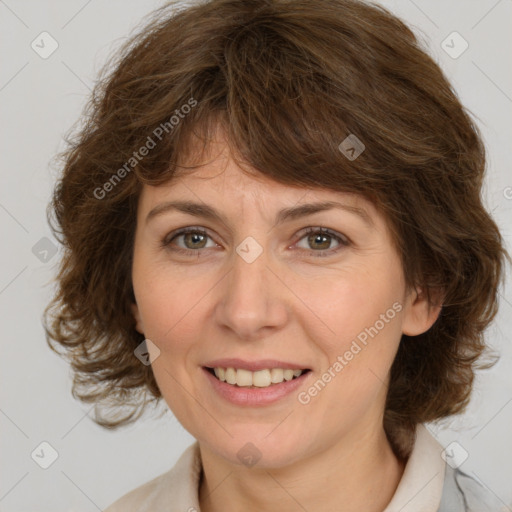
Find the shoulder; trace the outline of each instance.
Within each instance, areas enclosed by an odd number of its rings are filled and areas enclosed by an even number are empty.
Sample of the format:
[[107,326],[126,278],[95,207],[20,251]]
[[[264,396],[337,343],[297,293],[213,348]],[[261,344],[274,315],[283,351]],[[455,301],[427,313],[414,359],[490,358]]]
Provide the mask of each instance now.
[[165,473],[164,473],[127,493],[118,499],[107,508],[104,512],[125,512],[146,510],[147,506],[147,503],[153,501],[161,492],[161,490],[166,488],[165,482],[172,479],[172,469]]
[[459,469],[454,469],[447,464],[446,469],[442,497],[440,507],[438,512],[500,512],[508,509],[505,503],[501,502],[491,491],[481,484],[474,478]]
[[201,468],[199,451],[197,442],[187,448],[182,454],[174,466],[168,471],[134,489],[121,497],[105,509],[105,512],[173,512],[177,509],[181,512],[198,509],[197,492]]

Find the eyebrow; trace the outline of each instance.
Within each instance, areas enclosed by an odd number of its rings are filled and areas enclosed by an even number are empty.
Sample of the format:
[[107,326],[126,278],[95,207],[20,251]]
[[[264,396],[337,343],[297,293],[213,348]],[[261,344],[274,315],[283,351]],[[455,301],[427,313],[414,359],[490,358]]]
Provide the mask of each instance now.
[[[335,209],[340,209],[346,211],[359,217],[370,227],[374,227],[373,221],[367,211],[361,208],[333,201],[326,201],[322,202],[309,203],[283,209],[278,212],[275,219],[275,225],[283,224],[286,221],[293,220],[324,211]],[[155,206],[146,217],[146,224],[152,219],[170,211],[177,211],[194,216],[220,222],[225,225],[228,225],[226,218],[214,208],[208,205],[189,201],[168,201]]]

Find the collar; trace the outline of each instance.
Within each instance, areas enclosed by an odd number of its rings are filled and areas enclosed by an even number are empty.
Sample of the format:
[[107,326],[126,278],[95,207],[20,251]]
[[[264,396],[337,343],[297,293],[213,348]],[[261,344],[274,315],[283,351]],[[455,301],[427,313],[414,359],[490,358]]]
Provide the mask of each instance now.
[[441,501],[445,472],[445,463],[441,457],[442,447],[428,431],[424,425],[418,424],[416,429],[414,446],[405,467],[403,475],[392,499],[383,512],[437,512]]

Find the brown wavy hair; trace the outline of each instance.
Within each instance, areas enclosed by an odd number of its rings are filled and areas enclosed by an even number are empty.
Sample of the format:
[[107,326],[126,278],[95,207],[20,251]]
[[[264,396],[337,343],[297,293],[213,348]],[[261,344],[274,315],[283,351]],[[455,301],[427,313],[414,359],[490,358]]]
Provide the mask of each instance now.
[[[74,377],[73,396],[95,404],[95,422],[110,429],[137,420],[150,402],[159,403],[161,395],[151,369],[134,357],[134,349],[145,339],[136,329],[130,306],[135,300],[130,277],[138,197],[144,184],[159,185],[193,169],[179,164],[189,151],[192,136],[202,137],[205,148],[219,123],[225,128],[232,152],[258,172],[281,183],[357,193],[372,201],[389,223],[408,286],[422,287],[432,303],[443,290],[442,310],[433,327],[416,338],[403,335],[391,372],[383,426],[397,455],[406,456],[415,424],[435,420],[463,411],[469,400],[475,369],[492,365],[481,361],[485,351],[484,331],[496,314],[506,254],[498,228],[482,204],[481,191],[485,167],[485,152],[480,133],[436,62],[421,47],[411,29],[384,8],[356,0],[211,0],[185,6],[172,1],[156,11],[144,28],[115,53],[102,72],[78,127],[68,137],[68,149],[60,155],[63,171],[48,209],[50,226],[64,247],[55,296],[45,311],[44,324],[49,345],[71,363]],[[350,133],[356,135],[367,148],[353,161],[338,148]]]

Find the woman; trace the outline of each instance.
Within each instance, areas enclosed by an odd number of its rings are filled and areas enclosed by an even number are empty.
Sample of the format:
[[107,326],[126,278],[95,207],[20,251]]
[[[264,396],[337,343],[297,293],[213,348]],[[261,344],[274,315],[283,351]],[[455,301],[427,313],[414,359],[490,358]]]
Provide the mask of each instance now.
[[420,48],[408,27],[382,8],[355,0],[212,0],[188,7],[170,5],[156,12],[155,20],[120,53],[113,70],[97,86],[86,123],[66,154],[63,175],[55,191],[52,209],[67,250],[59,276],[59,291],[46,313],[49,344],[68,358],[75,369],[74,395],[97,405],[96,422],[111,429],[138,419],[147,404],[163,398],[183,426],[196,438],[173,469],[121,498],[107,511],[334,510],[375,512],[497,510],[496,499],[475,481],[445,461],[448,457],[422,424],[463,411],[469,400],[475,369],[485,349],[483,331],[496,315],[498,288],[506,255],[498,228],[479,200],[486,158],[479,134],[436,63]]

